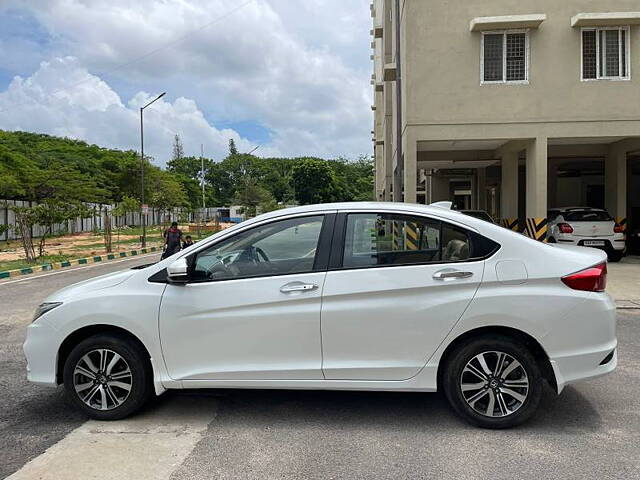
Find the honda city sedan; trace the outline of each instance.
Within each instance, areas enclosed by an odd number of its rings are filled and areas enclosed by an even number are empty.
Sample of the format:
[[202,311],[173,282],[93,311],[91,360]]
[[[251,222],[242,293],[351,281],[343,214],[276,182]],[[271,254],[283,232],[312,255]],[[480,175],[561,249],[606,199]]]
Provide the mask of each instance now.
[[449,209],[450,204],[341,203],[298,207],[267,213],[218,233],[158,263],[92,279],[54,293],[38,308],[24,344],[29,381],[52,387],[63,384],[72,402],[90,417],[105,420],[121,419],[137,411],[150,397],[171,389],[224,388],[257,388],[435,392],[442,390],[456,413],[469,422],[486,428],[503,428],[523,423],[535,413],[546,381],[559,395],[567,384],[613,372],[617,363],[614,303],[606,293],[606,253],[597,249],[545,244],[493,224]]

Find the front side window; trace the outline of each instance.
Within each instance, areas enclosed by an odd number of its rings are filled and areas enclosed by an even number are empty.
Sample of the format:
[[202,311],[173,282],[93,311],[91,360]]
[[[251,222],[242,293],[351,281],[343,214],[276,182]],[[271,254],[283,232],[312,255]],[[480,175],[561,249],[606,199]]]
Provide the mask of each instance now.
[[437,220],[404,215],[377,213],[361,213],[357,214],[349,214],[347,218],[342,268],[358,268],[388,265],[404,265],[463,261],[483,257],[497,248],[497,244],[477,234]]
[[629,27],[606,27],[602,28],[582,29],[582,80],[606,79],[629,79]]
[[481,67],[482,83],[522,83],[528,81],[528,48],[529,42],[527,31],[505,31],[503,32],[487,32],[482,34]]
[[193,264],[191,277],[195,281],[205,281],[313,272],[324,215],[277,221],[247,230],[220,242],[205,250],[198,252]]

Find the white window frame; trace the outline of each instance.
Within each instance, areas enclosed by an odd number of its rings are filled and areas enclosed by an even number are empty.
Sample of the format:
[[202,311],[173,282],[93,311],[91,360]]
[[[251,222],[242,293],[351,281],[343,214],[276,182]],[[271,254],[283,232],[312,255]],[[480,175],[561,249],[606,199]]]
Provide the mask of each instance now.
[[[581,81],[585,82],[598,81],[631,81],[631,45],[630,26],[606,26],[604,27],[582,27],[580,34],[580,55],[581,77]],[[626,62],[626,76],[602,76],[600,69],[600,36],[599,31],[614,30],[620,32],[625,30],[626,34],[625,50]],[[596,39],[596,78],[584,78],[584,31],[594,31]],[[622,57],[619,55],[619,72],[622,72]],[[619,45],[621,45],[620,39],[621,35],[619,34]]]
[[[504,29],[506,30],[482,31],[480,58],[480,85],[502,85],[506,84],[511,85],[529,85],[529,79],[530,47],[530,29]],[[495,81],[485,81],[484,78],[484,47],[485,35],[494,35],[497,34],[503,34],[503,51],[502,55],[503,67],[503,79]],[[509,34],[517,34],[520,33],[525,33],[525,80],[506,80],[507,70],[506,71],[507,59],[506,51],[507,45],[506,36]]]

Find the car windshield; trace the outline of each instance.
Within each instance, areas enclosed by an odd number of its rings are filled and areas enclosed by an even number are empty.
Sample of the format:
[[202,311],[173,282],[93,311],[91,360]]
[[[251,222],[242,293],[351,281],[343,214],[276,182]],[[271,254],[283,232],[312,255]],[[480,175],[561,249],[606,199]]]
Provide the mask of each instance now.
[[586,221],[584,222],[593,221],[611,221],[612,219],[610,215],[605,211],[572,211],[564,214],[563,216],[566,221]]

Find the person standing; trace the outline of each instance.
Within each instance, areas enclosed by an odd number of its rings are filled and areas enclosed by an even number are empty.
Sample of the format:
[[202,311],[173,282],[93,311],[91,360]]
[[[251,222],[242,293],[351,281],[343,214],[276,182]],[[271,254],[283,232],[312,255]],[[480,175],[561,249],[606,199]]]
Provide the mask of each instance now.
[[176,253],[181,250],[182,233],[178,226],[177,222],[172,222],[172,223],[169,229],[165,230],[164,235],[164,249],[162,259],[167,258],[172,255]]
[[182,244],[182,249],[186,249],[188,247],[193,245],[194,243],[191,236],[189,235],[188,234],[185,238],[185,240]]

